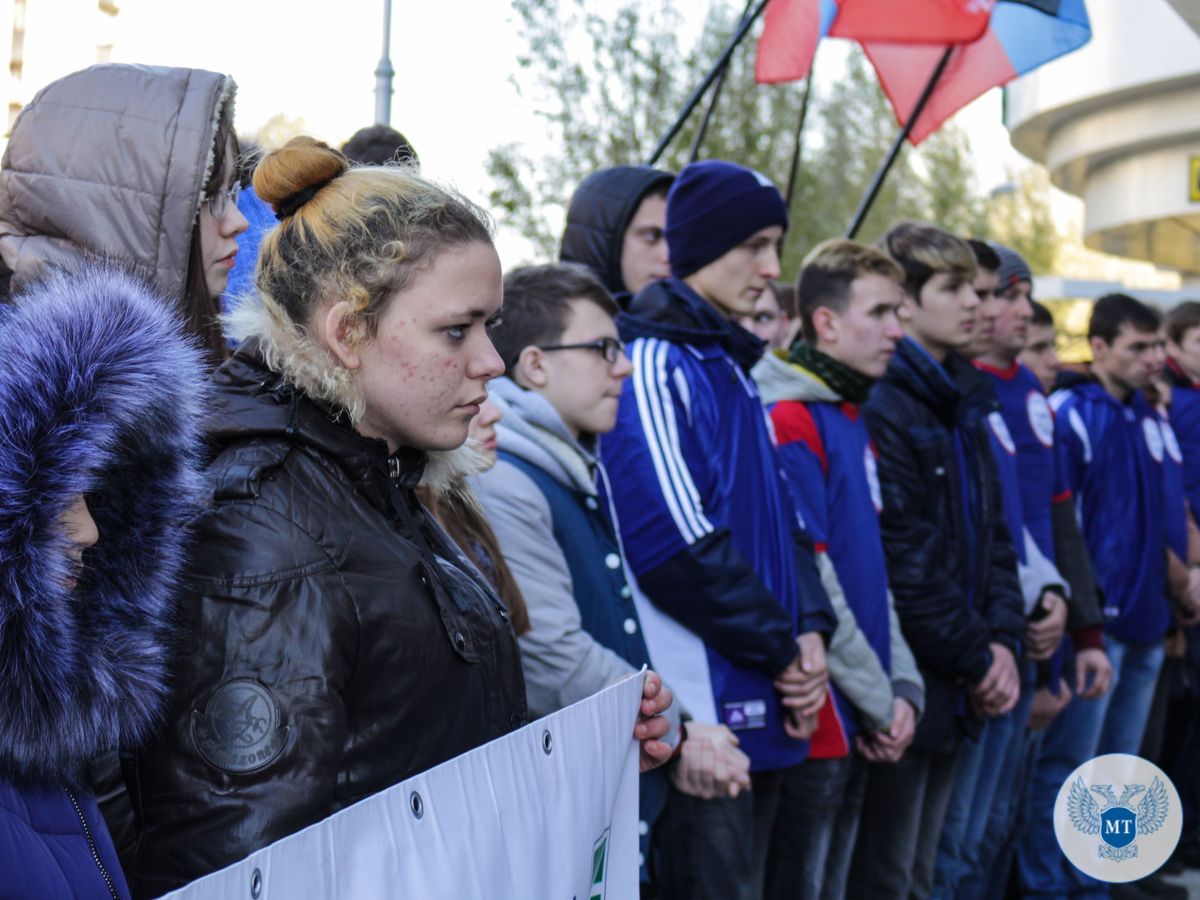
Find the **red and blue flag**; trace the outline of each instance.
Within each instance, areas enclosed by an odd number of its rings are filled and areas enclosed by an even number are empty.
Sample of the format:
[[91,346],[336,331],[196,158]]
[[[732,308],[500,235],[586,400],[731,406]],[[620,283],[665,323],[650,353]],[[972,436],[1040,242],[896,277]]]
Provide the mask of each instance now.
[[[760,82],[792,80],[806,76],[819,38],[827,35],[858,39],[871,61],[901,125],[905,124],[948,46],[956,46],[926,106],[910,132],[909,140],[916,146],[958,110],[993,87],[999,86],[1085,44],[1092,34],[1084,0],[823,0],[770,0],[755,72]],[[971,38],[966,25],[981,22],[984,26]],[[943,37],[930,37],[938,26],[943,27]],[[790,37],[780,32],[795,27],[797,35]]]

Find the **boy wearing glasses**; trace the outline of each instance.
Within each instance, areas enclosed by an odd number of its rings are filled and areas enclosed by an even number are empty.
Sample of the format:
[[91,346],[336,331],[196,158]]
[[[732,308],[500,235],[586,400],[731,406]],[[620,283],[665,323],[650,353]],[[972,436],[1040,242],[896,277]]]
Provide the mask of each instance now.
[[668,193],[666,234],[672,275],[641,290],[619,322],[635,371],[623,387],[616,428],[603,440],[602,455],[609,470],[621,537],[634,575],[649,601],[641,614],[650,653],[696,721],[726,725],[751,760],[752,791],[733,797],[705,796],[674,780],[656,839],[662,898],[748,898],[761,896],[767,846],[777,812],[781,773],[805,760],[816,714],[827,696],[824,640],[836,624],[816,568],[811,539],[802,528],[784,484],[762,404],[749,372],[762,355],[763,343],[730,319],[750,313],[770,280],[779,276],[778,244],[789,220],[780,192],[759,173],[727,162],[708,160],[685,167]]
[[[504,321],[492,336],[507,373],[489,384],[489,392],[503,413],[497,428],[498,465],[478,478],[474,486],[526,601],[532,628],[519,637],[530,714],[542,716],[582,699],[651,663],[633,595],[636,585],[627,570],[614,525],[607,475],[597,456],[599,436],[613,429],[622,384],[633,371],[613,322],[618,307],[602,283],[585,268],[574,263],[516,268],[504,280]],[[731,732],[722,726],[697,725],[674,766],[676,777],[706,785],[709,791],[735,795],[749,786],[749,763]],[[646,856],[650,828],[665,802],[668,781],[660,769],[641,776],[642,853]]]

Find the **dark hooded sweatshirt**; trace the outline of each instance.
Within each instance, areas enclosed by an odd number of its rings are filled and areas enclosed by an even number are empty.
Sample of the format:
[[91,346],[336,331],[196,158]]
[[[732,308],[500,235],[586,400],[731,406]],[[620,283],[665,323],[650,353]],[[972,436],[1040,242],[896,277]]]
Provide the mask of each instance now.
[[617,166],[596,171],[581,182],[571,200],[560,251],[560,261],[583,264],[593,271],[624,307],[631,297],[623,280],[621,265],[624,234],[644,198],[655,188],[668,188],[675,177],[671,173],[645,166]]

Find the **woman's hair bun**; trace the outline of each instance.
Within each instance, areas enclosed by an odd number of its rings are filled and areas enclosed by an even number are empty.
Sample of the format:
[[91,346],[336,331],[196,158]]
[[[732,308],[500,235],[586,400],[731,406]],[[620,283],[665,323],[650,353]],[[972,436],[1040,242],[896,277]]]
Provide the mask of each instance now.
[[346,157],[337,150],[309,136],[298,136],[287,142],[284,146],[265,155],[256,168],[253,178],[253,188],[259,198],[274,207],[307,189],[322,185],[346,171],[350,166]]

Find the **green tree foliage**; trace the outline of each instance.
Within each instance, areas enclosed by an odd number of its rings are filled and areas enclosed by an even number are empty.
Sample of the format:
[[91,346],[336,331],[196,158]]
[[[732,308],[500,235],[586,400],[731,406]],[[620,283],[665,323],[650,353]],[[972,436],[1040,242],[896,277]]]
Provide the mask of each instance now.
[[1064,239],[1055,222],[1050,205],[1051,187],[1047,171],[1039,166],[1030,166],[1016,173],[1010,173],[1010,181],[1004,188],[994,191],[987,212],[988,233],[990,237],[1015,249],[1025,257],[1035,274],[1055,273],[1060,248]]
[[[545,121],[551,152],[535,158],[523,147],[509,142],[490,151],[491,203],[502,223],[530,240],[547,259],[556,255],[563,214],[575,186],[587,173],[608,165],[644,162],[729,40],[745,9],[740,0],[713,0],[693,47],[683,47],[686,21],[671,0],[649,4],[635,0],[514,0],[513,9],[527,52],[520,57],[516,88]],[[842,77],[816,89],[807,119],[800,167],[792,201],[793,222],[784,246],[784,274],[791,278],[807,250],[823,239],[843,234],[866,187],[897,132],[896,120],[865,58],[856,47],[847,54]],[[786,187],[797,119],[805,94],[804,84],[759,85],[754,82],[755,31],[735,52],[699,156],[726,159],[753,167]],[[951,127],[930,138],[917,153],[905,147],[858,237],[871,241],[900,218],[924,218],[961,232],[977,233],[984,226],[983,207],[973,187],[971,153],[964,133]],[[701,104],[657,164],[676,171],[685,164],[704,110]]]

